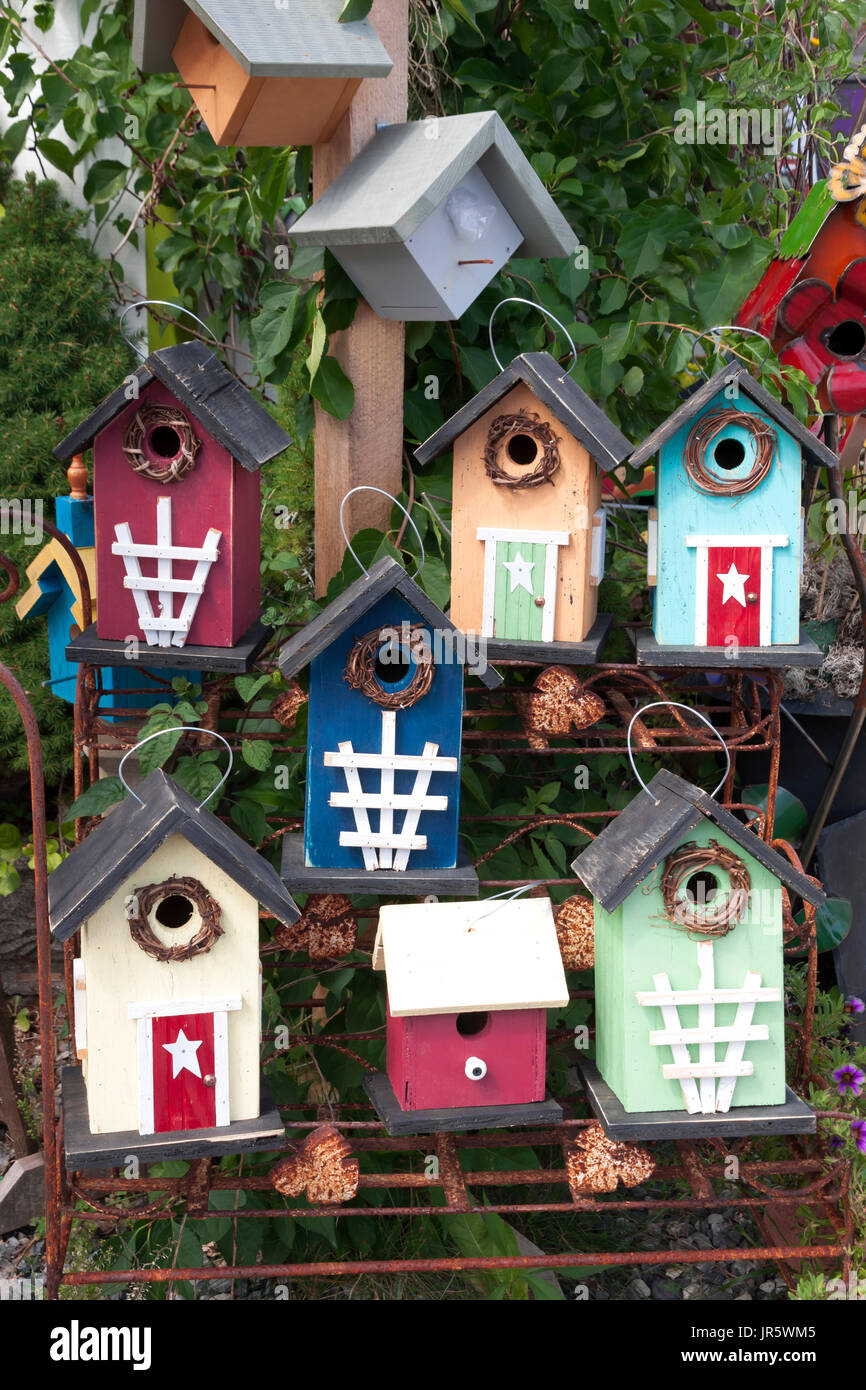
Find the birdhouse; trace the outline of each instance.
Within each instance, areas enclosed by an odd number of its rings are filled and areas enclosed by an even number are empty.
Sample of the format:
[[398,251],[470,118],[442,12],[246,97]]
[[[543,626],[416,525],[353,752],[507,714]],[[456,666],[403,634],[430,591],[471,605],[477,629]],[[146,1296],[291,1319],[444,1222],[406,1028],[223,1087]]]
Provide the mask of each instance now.
[[546,1009],[566,1007],[569,997],[549,899],[383,905],[373,952],[372,968],[385,972],[387,983],[387,1073],[371,1074],[364,1084],[389,1134],[420,1133],[558,1122],[563,1116],[558,1104],[546,1096]]
[[636,467],[657,454],[656,515],[650,515],[648,561],[649,583],[655,586],[653,633],[636,633],[638,663],[652,664],[663,658],[703,667],[739,659],[779,665],[818,665],[822,656],[813,641],[800,639],[799,590],[803,553],[801,490],[803,460],[819,467],[836,468],[837,457],[742,368],[725,368],[693,391],[671,416],[633,453],[630,462]]
[[132,1153],[151,1159],[216,1154],[276,1146],[284,1131],[260,1078],[261,982],[259,959],[259,904],[288,926],[299,913],[271,865],[160,770],[156,770],[127,798],[72,851],[49,878],[50,922],[54,938],[63,942],[80,933],[80,953],[74,964],[75,1039],[82,1067],[66,1069],[63,1076],[64,1132],[68,1167],[112,1167]]
[[451,616],[461,629],[482,635],[492,658],[519,656],[594,662],[611,620],[597,621],[597,590],[604,571],[605,513],[601,505],[600,471],[612,470],[632,453],[632,445],[547,352],[522,354],[415,451],[422,465],[453,446],[452,573]]
[[[26,568],[28,586],[15,604],[18,618],[41,616],[46,620],[49,649],[50,679],[47,684],[54,695],[71,703],[75,701],[79,665],[66,658],[66,646],[84,629],[83,604],[80,581],[68,552],[55,537],[51,537]],[[105,667],[100,672],[99,715],[112,723],[122,719],[111,712],[116,709],[145,709],[165,698],[166,682],[180,675],[193,682],[200,677],[196,671],[162,670],[159,684],[144,671],[134,671],[127,667]],[[92,613],[96,614],[95,561],[93,513],[93,502],[82,489],[80,495],[61,496],[56,499],[55,524],[75,546],[88,578]],[[68,470],[71,478],[75,464]]]
[[782,238],[778,253],[737,314],[736,324],[764,333],[783,363],[800,369],[817,388],[822,410],[850,417],[866,410],[866,173],[862,152],[866,129],[859,130],[828,178],[814,185]]
[[813,1113],[786,1088],[783,998],[783,888],[815,905],[825,900],[820,889],[706,793],[663,769],[573,862],[572,868],[594,897],[596,1033],[596,1064],[580,1061],[586,1089],[609,1138],[675,1137],[766,1132],[811,1132],[815,1126]]
[[376,313],[382,318],[411,321],[456,319],[462,315],[513,254],[529,257],[564,257],[577,247],[577,239],[497,113],[474,113],[384,126],[291,228],[295,244],[328,247]]
[[260,467],[288,447],[291,440],[253,396],[202,343],[190,341],[156,351],[53,451],[63,461],[92,445],[97,590],[99,595],[98,624],[70,646],[71,659],[108,665],[130,662],[130,642],[146,644],[146,664],[243,671],[267,637],[260,620]]
[[464,666],[493,690],[502,680],[395,560],[385,556],[283,647],[278,666],[287,679],[310,665],[305,828],[303,836],[285,835],[282,874],[286,886],[317,892],[423,894],[440,891],[477,893],[477,877],[467,859],[457,851]]
[[363,79],[387,77],[393,64],[368,19],[339,23],[343,0],[167,0],[135,0],[132,56],[141,71],[165,73],[177,69],[217,145],[252,146],[312,145],[329,141]]

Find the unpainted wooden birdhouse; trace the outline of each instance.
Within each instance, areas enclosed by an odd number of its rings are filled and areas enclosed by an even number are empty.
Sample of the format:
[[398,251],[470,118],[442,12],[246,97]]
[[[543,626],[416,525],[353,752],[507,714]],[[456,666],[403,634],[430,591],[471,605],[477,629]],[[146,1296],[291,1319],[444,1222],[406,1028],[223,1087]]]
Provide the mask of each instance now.
[[387,77],[393,64],[368,19],[340,24],[341,0],[136,0],[133,33],[133,60],[144,73],[178,71],[217,145],[264,146],[310,145],[328,142],[363,80]]
[[778,253],[740,309],[735,322],[766,335],[783,363],[803,371],[816,388],[821,406],[827,412],[851,417],[866,410],[866,173],[862,152],[866,131],[866,126],[857,132],[827,179],[814,184],[781,240]]
[[74,849],[49,878],[50,921],[54,939],[65,942],[78,932],[81,952],[74,963],[74,1012],[76,1047],[82,1066],[63,1072],[66,1157],[70,1167],[112,1166],[128,1153],[180,1156],[274,1146],[284,1132],[268,1096],[262,1095],[260,1074],[261,976],[259,961],[259,904],[287,926],[299,918],[298,910],[272,866],[161,771],[155,771]]
[[388,995],[387,1030],[387,1072],[367,1077],[366,1088],[390,1134],[557,1122],[562,1109],[546,1096],[546,1009],[565,1007],[569,998],[550,901],[546,899],[488,901],[382,906],[373,955],[373,969],[385,971]]
[[278,665],[288,679],[310,665],[305,834],[284,836],[282,875],[288,886],[314,892],[477,892],[477,876],[458,846],[458,825],[464,667],[476,674],[490,690],[501,684],[501,678],[395,560],[385,556],[283,646]]
[[704,1134],[812,1131],[815,1124],[813,1113],[786,1088],[783,992],[783,887],[815,906],[825,900],[821,889],[703,791],[663,769],[573,862],[572,868],[594,897],[596,1062],[579,1061],[592,1103],[610,1138],[673,1137]]
[[679,649],[686,664],[706,664],[715,648],[717,662],[754,657],[780,664],[820,664],[820,652],[813,642],[800,639],[799,592],[803,557],[802,478],[804,460],[818,467],[837,468],[837,457],[741,367],[727,367],[695,389],[673,413],[633,454],[630,461],[636,467],[656,456],[656,510],[649,522],[648,579],[655,588],[653,634],[638,632],[638,661],[650,663]]
[[291,439],[208,347],[193,341],[157,350],[53,451],[63,461],[93,445],[93,481],[98,609],[96,633],[86,634],[77,658],[115,664],[129,659],[128,644],[134,639],[149,648],[142,659],[151,665],[199,665],[201,669],[244,669],[256,640],[260,646],[266,632],[260,625],[260,467],[291,444]]
[[384,126],[291,228],[295,244],[328,247],[376,313],[386,319],[419,321],[459,319],[513,254],[528,257],[564,257],[577,247],[577,239],[500,117],[494,112],[473,113]]
[[522,354],[415,451],[422,465],[453,447],[452,569],[451,616],[460,629],[484,636],[491,657],[524,654],[554,660],[553,643],[576,645],[590,639],[586,652],[558,653],[561,658],[594,660],[610,620],[596,628],[598,586],[603,576],[606,526],[601,499],[601,472],[613,469],[630,455],[633,446],[547,352]]

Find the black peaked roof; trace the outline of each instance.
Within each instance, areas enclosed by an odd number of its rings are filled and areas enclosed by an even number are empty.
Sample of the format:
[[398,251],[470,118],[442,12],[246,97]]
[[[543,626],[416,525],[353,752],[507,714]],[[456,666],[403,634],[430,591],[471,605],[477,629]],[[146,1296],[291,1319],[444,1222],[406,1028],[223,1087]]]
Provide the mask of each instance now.
[[280,921],[290,926],[301,914],[272,866],[208,809],[200,809],[193,798],[161,770],[154,771],[137,787],[143,805],[130,796],[112,811],[49,876],[49,915],[52,932],[57,940],[69,939],[138,869],[144,869],[149,858],[172,834],[180,834]]
[[[194,340],[157,350],[135,372],[139,392],[153,380],[158,380],[172,392],[180,403],[186,406],[205,429],[249,471],[254,471],[291,445],[292,440],[251,393],[224,365],[207,345]],[[65,460],[88,448],[98,434],[130,404],[129,387],[127,381],[105,399],[88,418],[63,440],[53,451],[58,459]]]
[[743,366],[727,366],[696,389],[632,454],[628,462],[633,466],[641,465],[656,454],[662,445],[728,385],[736,383],[737,390],[745,395],[799,443],[805,459],[817,466],[835,468],[839,465],[837,456],[800,423],[789,409],[769,393]]
[[614,911],[659,863],[703,817],[708,818],[795,893],[812,904],[821,905],[826,895],[803,874],[794,869],[788,860],[769,846],[706,793],[667,770],[661,770],[650,782],[648,791],[643,790],[598,836],[572,863],[571,867],[606,911]]
[[422,464],[446,451],[458,437],[517,384],[523,382],[569,432],[584,446],[601,469],[609,471],[627,459],[632,451],[632,445],[606,415],[586,394],[551,355],[545,352],[521,354],[415,451],[415,458]]
[[[291,677],[306,666],[381,599],[391,592],[396,592],[408,602],[431,627],[459,632],[454,624],[408,575],[401,565],[391,557],[385,556],[373,564],[368,573],[359,577],[321,613],[291,638],[282,648],[279,659],[279,669],[284,676]],[[490,665],[479,678],[490,689],[496,689],[504,680]]]

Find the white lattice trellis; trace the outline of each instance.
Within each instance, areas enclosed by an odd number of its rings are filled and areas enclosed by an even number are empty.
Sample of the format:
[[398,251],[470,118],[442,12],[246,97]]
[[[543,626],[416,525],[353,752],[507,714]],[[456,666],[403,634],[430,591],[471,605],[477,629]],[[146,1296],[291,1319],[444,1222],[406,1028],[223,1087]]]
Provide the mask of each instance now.
[[[715,988],[715,962],[713,941],[697,943],[698,989],[673,991],[667,973],[653,975],[654,992],[637,992],[637,999],[640,1006],[660,1008],[665,1027],[650,1031],[649,1040],[653,1047],[670,1047],[674,1062],[662,1065],[663,1077],[680,1081],[687,1112],[709,1114],[727,1111],[731,1105],[737,1078],[754,1074],[753,1062],[743,1060],[746,1042],[769,1040],[769,1026],[751,1024],[757,1003],[781,1001],[781,990],[773,987],[761,987],[761,974],[747,970],[741,990]],[[686,1028],[681,1025],[678,1009],[690,1005],[698,1007],[698,1027]],[[737,1004],[733,1024],[716,1026],[716,1006]],[[716,1061],[716,1044],[727,1043],[724,1058]],[[693,1062],[689,1046],[698,1046],[698,1060]]]
[[[222,532],[210,528],[201,548],[172,545],[171,497],[160,497],[156,506],[157,540],[155,545],[134,542],[129,524],[124,522],[115,525],[116,541],[112,546],[112,553],[123,558],[125,570],[124,586],[132,592],[142,630],[149,645],[184,647],[212,565],[218,557],[218,546]],[[173,577],[174,560],[196,562],[192,578],[184,580]],[[157,559],[157,576],[142,575],[140,559]],[[174,594],[184,595],[179,614],[174,616]],[[150,600],[150,593],[156,594],[157,610],[155,615]]]
[[[448,804],[448,796],[426,794],[434,771],[459,772],[459,763],[456,757],[438,756],[438,743],[427,742],[420,756],[396,754],[396,711],[382,711],[381,751],[377,753],[356,753],[350,740],[339,743],[337,752],[324,752],[324,766],[341,767],[345,775],[347,791],[330,793],[330,806],[348,808],[353,811],[356,830],[339,832],[339,844],[361,848],[366,870],[382,869],[406,870],[411,850],[427,848],[427,836],[416,833],[420,816],[423,811],[444,811]],[[394,789],[396,771],[415,771],[415,781],[409,794],[397,794]],[[379,769],[380,787],[378,792],[364,792],[360,776],[360,769]],[[375,832],[370,824],[369,811],[379,811],[379,829]],[[400,831],[394,825],[394,811],[405,813]]]

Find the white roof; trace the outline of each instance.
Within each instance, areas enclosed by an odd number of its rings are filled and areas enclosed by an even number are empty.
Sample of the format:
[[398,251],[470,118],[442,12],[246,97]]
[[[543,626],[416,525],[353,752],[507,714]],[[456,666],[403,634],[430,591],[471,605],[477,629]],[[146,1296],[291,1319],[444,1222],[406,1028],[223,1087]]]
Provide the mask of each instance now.
[[442,904],[398,904],[381,907],[372,963],[375,970],[386,970],[390,1012],[396,1017],[449,1013],[566,1006],[569,997],[549,899],[517,900],[488,900]]

